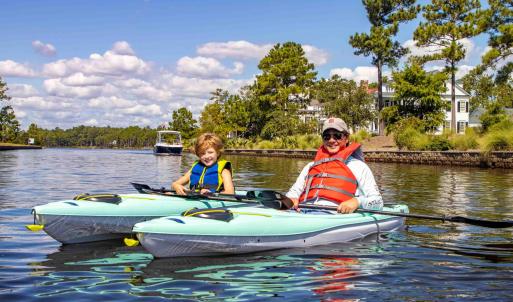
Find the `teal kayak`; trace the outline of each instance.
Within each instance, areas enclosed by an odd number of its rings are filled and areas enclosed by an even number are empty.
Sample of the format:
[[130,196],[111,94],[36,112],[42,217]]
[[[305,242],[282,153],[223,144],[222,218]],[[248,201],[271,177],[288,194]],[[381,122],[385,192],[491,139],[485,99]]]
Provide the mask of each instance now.
[[[225,209],[216,209],[197,211],[191,215],[187,213],[160,218],[135,224],[133,231],[137,236],[143,247],[156,257],[193,256],[201,256],[248,253],[285,248],[299,248],[358,240],[372,234],[394,231],[403,227],[405,218],[391,215],[361,213],[343,214],[327,211],[307,211],[299,213],[292,210],[279,210],[262,207],[252,207],[242,206],[237,208]],[[408,207],[404,205],[396,205],[383,208],[383,212],[408,213]]]
[[126,194],[119,195],[115,203],[105,199],[101,199],[97,201],[68,199],[34,207],[32,211],[34,218],[35,226],[39,226],[51,237],[64,244],[89,242],[112,239],[121,238],[132,232],[132,228],[136,223],[170,215],[177,215],[191,208],[205,209],[238,205],[238,202],[203,199],[186,199],[182,197],[145,194]]

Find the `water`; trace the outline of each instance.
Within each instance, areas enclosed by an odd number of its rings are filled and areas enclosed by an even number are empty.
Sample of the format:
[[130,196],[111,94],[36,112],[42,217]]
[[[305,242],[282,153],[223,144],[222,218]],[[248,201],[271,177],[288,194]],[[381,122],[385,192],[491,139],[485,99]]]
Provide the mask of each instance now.
[[[119,193],[134,192],[129,183],[133,181],[168,187],[170,182],[190,167],[194,157],[188,154],[181,157],[156,157],[148,151],[112,150],[45,149],[0,152],[0,301],[112,301],[151,300],[204,301],[313,300],[336,301],[513,301],[513,252],[512,229],[490,229],[460,224],[408,219],[407,230],[386,235],[375,236],[359,242],[304,249],[285,250],[239,256],[154,259],[140,247],[129,248],[116,241],[63,246],[41,232],[36,234],[25,230],[24,225],[33,222],[29,211],[33,206],[71,197],[79,193]],[[386,202],[407,203],[412,213],[436,215],[459,215],[489,219],[513,219],[513,171],[469,168],[370,163]],[[307,161],[298,159],[241,157],[227,157],[234,164],[237,189],[269,188],[285,192]]]

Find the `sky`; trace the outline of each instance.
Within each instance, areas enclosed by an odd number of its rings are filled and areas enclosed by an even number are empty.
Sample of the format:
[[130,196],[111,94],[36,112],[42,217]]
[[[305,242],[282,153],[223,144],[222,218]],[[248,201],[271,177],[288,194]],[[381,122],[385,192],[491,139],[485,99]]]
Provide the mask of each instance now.
[[[170,121],[174,110],[185,107],[197,118],[205,105],[209,102],[210,93],[218,87],[236,94],[241,87],[252,83],[259,72],[258,63],[276,43],[292,41],[301,44],[309,61],[314,63],[319,79],[337,74],[346,79],[377,81],[377,74],[368,57],[354,55],[354,50],[348,43],[349,37],[358,32],[368,32],[370,27],[364,8],[360,0],[260,0],[189,0],[178,1],[132,0],[88,1],[26,0],[14,1],[0,0],[0,27],[3,31],[0,41],[0,76],[9,88],[7,93],[23,130],[33,123],[43,128],[52,129],[56,127],[67,129],[79,125],[124,127],[132,125],[156,127]],[[481,36],[474,39],[461,41],[467,51],[467,56],[459,65],[458,76],[462,76],[478,63],[486,47],[486,37]],[[410,48],[412,54],[420,54],[427,50],[416,48],[411,38],[420,18],[401,26],[397,39],[403,45]],[[429,64],[428,69],[442,69],[442,61]]]

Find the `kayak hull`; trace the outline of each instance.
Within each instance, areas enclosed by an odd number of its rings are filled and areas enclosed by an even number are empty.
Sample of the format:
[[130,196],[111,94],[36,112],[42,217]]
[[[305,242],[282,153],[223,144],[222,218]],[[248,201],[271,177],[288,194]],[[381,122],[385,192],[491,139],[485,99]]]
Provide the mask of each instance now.
[[81,200],[65,200],[34,207],[33,211],[35,223],[44,226],[43,230],[54,239],[64,244],[82,243],[122,238],[132,233],[133,226],[137,223],[169,215],[179,215],[183,212],[192,208],[206,209],[217,207],[233,206],[240,203],[233,202],[206,200],[188,200],[180,197],[142,194],[121,195],[122,200],[119,204]]
[[[404,217],[388,216],[375,217],[363,216],[360,220],[352,218],[350,223],[344,222],[344,215],[338,214],[328,216],[331,221],[335,215],[341,223],[332,222],[316,224],[322,217],[315,215],[292,213],[292,217],[285,215],[278,215],[275,221],[256,220],[252,217],[236,217],[233,222],[227,222],[209,221],[210,219],[174,216],[154,220],[134,225],[134,231],[145,249],[158,258],[184,256],[205,256],[249,253],[288,248],[301,248],[345,242],[356,241],[376,233],[395,231],[404,227]],[[295,231],[291,228],[280,233],[270,232],[262,223],[278,228],[282,225],[299,223],[307,216],[316,216],[311,222],[311,226],[303,226],[301,230]],[[189,229],[194,229],[194,223],[203,223],[204,231],[183,231]],[[152,224],[167,225],[167,230],[156,230],[150,231]],[[270,213],[278,211],[265,209]],[[242,220],[236,223],[237,218]],[[240,230],[245,227],[247,231]],[[308,224],[308,218],[304,223]]]

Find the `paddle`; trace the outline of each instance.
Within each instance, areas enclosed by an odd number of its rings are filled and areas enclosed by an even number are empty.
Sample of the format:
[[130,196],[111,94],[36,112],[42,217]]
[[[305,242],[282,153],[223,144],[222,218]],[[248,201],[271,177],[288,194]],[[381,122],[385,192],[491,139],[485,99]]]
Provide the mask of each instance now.
[[[357,209],[356,212],[377,214],[420,219],[435,220],[444,222],[446,221],[458,223],[463,223],[482,227],[493,228],[504,228],[513,227],[513,221],[496,221],[479,219],[460,216],[441,216],[425,215],[394,212],[363,209]],[[291,199],[279,192],[268,190],[264,190],[260,191],[248,191],[247,195],[218,194],[218,196],[226,196],[219,200],[224,200],[229,197],[237,199],[240,198],[242,202],[253,202],[257,201],[262,203],[268,203],[272,208],[285,209],[289,209],[293,207],[293,203]],[[325,206],[301,203],[298,207],[303,208],[335,211],[338,209],[334,206]],[[205,198],[205,196],[200,194],[195,193],[193,196],[184,198]],[[272,206],[272,201],[280,201],[280,207]],[[155,190],[144,184],[146,190]],[[208,200],[216,197],[207,196]],[[132,183],[136,188],[136,185],[142,185]],[[231,198],[226,201],[233,201]]]
[[152,194],[177,197],[188,199],[205,199],[219,201],[225,201],[245,203],[261,204],[261,205],[275,209],[289,209],[292,204],[288,204],[280,198],[281,194],[270,190],[250,191],[245,195],[230,194],[216,193],[202,194],[195,192],[188,192],[187,195],[181,195],[172,190],[168,190],[164,188],[156,189],[145,184],[135,183],[131,182],[132,186],[140,193],[145,194]]
[[[439,216],[425,215],[383,211],[363,209],[357,209],[356,212],[365,213],[379,214],[393,216],[422,219],[432,220],[436,220],[444,222],[446,221],[459,223],[463,223],[478,226],[492,228],[507,228],[513,226],[513,221],[494,221],[471,218],[460,216],[445,216],[447,215]],[[307,204],[300,204],[299,207],[302,208],[317,209],[337,211],[337,207],[333,206],[326,206]]]

